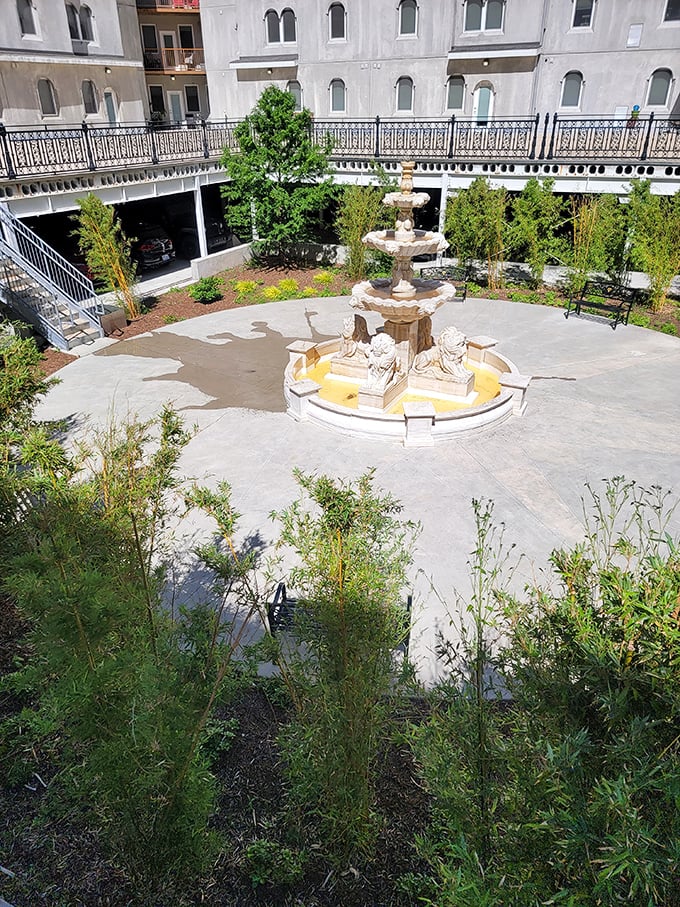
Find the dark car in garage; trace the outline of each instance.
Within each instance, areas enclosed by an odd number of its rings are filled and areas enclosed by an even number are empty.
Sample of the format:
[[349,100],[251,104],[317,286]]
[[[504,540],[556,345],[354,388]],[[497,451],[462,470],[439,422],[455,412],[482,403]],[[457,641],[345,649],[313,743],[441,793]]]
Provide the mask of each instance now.
[[175,259],[176,254],[172,240],[164,228],[156,224],[139,223],[129,232],[134,238],[131,249],[131,255],[141,271],[159,267]]

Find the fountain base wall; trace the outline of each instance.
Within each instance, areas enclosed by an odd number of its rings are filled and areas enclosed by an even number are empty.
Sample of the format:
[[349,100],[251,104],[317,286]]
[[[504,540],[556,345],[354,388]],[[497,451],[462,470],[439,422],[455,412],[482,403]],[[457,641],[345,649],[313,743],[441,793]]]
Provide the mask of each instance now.
[[309,378],[308,374],[322,362],[330,360],[341,349],[341,341],[336,339],[317,344],[295,342],[288,347],[289,360],[284,379],[284,393],[289,414],[298,421],[306,421],[352,437],[383,439],[402,443],[406,447],[426,447],[501,423],[512,416],[523,412],[529,379],[521,375],[513,363],[494,349],[496,341],[491,338],[470,338],[468,345],[468,361],[496,376],[501,391],[489,402],[440,413],[431,402],[404,402],[403,413],[389,413],[376,406],[366,407],[349,408],[319,396],[323,386]]

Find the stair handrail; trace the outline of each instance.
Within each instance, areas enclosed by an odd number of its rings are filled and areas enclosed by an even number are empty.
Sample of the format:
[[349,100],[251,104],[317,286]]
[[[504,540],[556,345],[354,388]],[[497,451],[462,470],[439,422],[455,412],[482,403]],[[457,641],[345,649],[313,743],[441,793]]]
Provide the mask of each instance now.
[[46,289],[54,294],[68,307],[71,312],[75,312],[87,321],[103,336],[103,332],[99,316],[105,313],[104,306],[95,294],[94,283],[51,247],[12,213],[6,203],[0,203],[0,245],[9,256],[26,271],[29,276]]

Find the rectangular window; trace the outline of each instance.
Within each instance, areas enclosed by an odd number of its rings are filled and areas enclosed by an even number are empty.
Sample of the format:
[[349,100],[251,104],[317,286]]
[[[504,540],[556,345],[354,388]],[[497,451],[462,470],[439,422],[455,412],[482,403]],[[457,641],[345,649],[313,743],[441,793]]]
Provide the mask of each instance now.
[[96,114],[98,111],[98,107],[95,88],[93,82],[88,80],[82,81],[82,94],[85,114]]
[[152,25],[142,25],[141,28],[143,49],[148,50],[158,50],[158,42],[156,28]]
[[487,0],[486,11],[485,30],[501,30],[503,23],[503,18],[504,4],[503,0]]
[[166,109],[165,106],[164,95],[162,86],[149,86],[149,90],[150,108],[152,113],[165,113]]
[[189,25],[180,25],[178,28],[180,48],[185,49],[191,49],[195,47],[193,33],[193,28]]
[[592,23],[593,4],[594,0],[575,0],[573,23],[573,28],[590,27]]
[[200,113],[200,102],[198,86],[194,85],[186,85],[184,89],[185,93],[185,105],[187,113]]

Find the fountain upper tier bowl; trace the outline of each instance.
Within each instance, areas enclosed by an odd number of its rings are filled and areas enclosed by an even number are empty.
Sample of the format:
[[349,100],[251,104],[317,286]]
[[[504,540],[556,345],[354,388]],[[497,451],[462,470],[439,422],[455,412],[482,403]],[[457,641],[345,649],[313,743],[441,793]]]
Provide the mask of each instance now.
[[411,295],[405,296],[395,295],[393,281],[389,278],[381,278],[362,282],[354,286],[349,304],[355,309],[378,312],[386,320],[396,323],[410,323],[432,315],[441,305],[454,299],[456,291],[452,284],[436,280],[413,279],[410,283]]
[[362,241],[370,247],[393,256],[412,259],[417,256],[427,254],[436,254],[443,251],[448,247],[448,243],[441,233],[418,230],[412,230],[410,238],[403,238],[393,229],[369,232]]

